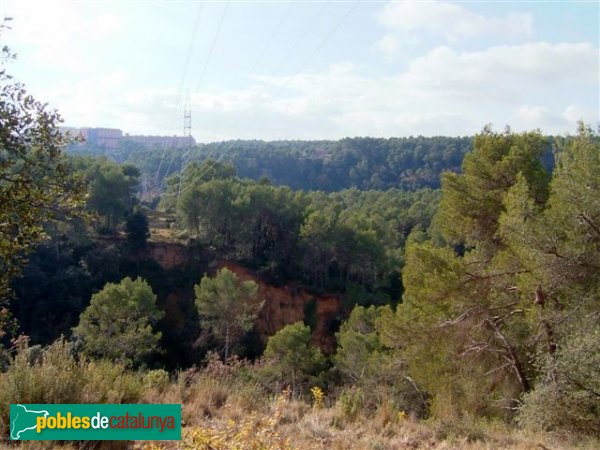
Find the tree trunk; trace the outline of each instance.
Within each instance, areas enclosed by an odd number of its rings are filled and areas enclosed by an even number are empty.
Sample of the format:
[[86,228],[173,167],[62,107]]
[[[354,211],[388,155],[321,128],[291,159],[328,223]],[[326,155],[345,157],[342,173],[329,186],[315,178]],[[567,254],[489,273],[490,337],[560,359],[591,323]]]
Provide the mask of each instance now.
[[225,340],[224,359],[224,363],[227,364],[228,360],[230,340],[230,335],[229,326],[226,327]]
[[488,318],[486,321],[491,327],[494,331],[496,335],[501,342],[511,362],[512,367],[521,388],[522,392],[527,392],[531,389],[528,381],[525,375],[521,364],[516,352],[512,346],[508,341],[496,323],[492,319]]

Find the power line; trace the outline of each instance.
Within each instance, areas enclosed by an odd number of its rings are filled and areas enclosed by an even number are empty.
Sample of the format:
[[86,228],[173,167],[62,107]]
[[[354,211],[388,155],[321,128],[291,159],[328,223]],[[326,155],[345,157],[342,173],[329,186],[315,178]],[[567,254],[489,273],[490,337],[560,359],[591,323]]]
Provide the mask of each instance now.
[[[184,139],[191,138],[191,104],[189,92],[188,92],[185,103],[184,112]],[[181,190],[181,176],[180,181],[178,185],[178,194],[177,196],[178,200]],[[191,150],[189,150],[189,151],[191,155]]]
[[[219,23],[215,34],[211,43],[210,49],[197,85],[195,93],[199,91],[210,63],[215,47],[217,40],[220,35],[228,8],[230,0],[227,1],[221,15]],[[186,188],[182,191],[181,186],[183,179],[183,172],[190,162],[192,153],[189,151],[188,158],[184,158],[180,167],[180,175],[178,188],[177,201],[178,204],[180,192],[185,192]],[[209,159],[212,153],[212,150],[211,152],[206,159]]]
[[[310,30],[318,20],[328,5],[324,4],[311,19],[309,23],[300,36],[290,48],[283,59],[280,63],[275,71],[276,73],[281,68],[308,34]],[[267,47],[274,38],[274,37],[281,27],[293,4],[291,1],[290,3],[284,12],[264,47],[260,57],[263,55]],[[218,163],[224,156],[226,152],[222,152],[219,157],[214,163]],[[214,148],[207,156],[205,160],[209,159],[214,151]],[[259,60],[258,57],[255,62]]]
[[329,4],[325,3],[321,7],[312,18],[309,23],[300,36],[294,43],[290,48],[286,54],[283,59],[273,72],[275,74],[277,74],[297,48],[307,36],[309,32],[316,23]]
[[[361,0],[356,0],[341,17],[330,32],[320,42],[303,62],[295,74],[289,77],[283,85],[287,85],[303,70],[310,61],[327,43],[345,22],[359,4]],[[320,17],[327,5],[325,5],[319,9],[309,24],[301,35],[290,49],[274,73],[279,70],[307,35],[310,30]],[[214,162],[218,164],[225,154],[226,153],[222,152],[218,159]],[[289,6],[284,15],[285,16],[289,11]],[[277,27],[281,27],[279,23]],[[212,154],[214,150],[210,152]]]
[[[327,34],[302,63],[295,73],[286,80],[285,85],[289,84],[306,66],[318,52],[322,50],[331,38],[346,21],[359,4],[361,0],[356,0],[335,25],[331,31]],[[319,9],[303,32],[288,51],[283,59],[274,72],[274,74],[281,69],[304,39],[327,7],[327,3]],[[291,8],[292,2],[285,10],[262,50],[261,54],[257,58],[253,66],[260,60],[278,32]],[[210,51],[197,87],[198,90],[203,79],[214,48],[215,43],[221,29],[229,1],[224,9],[218,28],[212,43]],[[181,189],[181,184],[184,178],[183,174],[184,168],[182,163],[180,171],[179,185],[177,194],[164,194],[167,195],[177,195],[177,203],[179,200],[179,196],[194,186],[193,182]],[[218,159],[214,161],[213,165],[218,163],[225,156],[225,152],[221,152]],[[204,160],[209,161],[211,155],[215,152],[214,148]],[[210,167],[206,167],[200,178],[201,178]],[[188,174],[188,178],[193,174]]]
[[[276,25],[272,30],[268,38],[265,42],[260,53],[254,60],[254,61],[248,70],[245,71],[245,73],[251,72],[257,64],[262,58],[274,40],[275,37],[281,28],[291,9],[295,2],[290,1],[287,6],[283,13],[280,17]],[[205,160],[209,160],[213,153],[214,153],[214,149],[209,152]],[[215,162],[219,162],[225,154],[223,152]]]
[[203,3],[199,3],[198,9],[195,20],[192,34],[188,48],[184,65],[184,70],[183,75],[181,79],[178,91],[181,94],[191,59],[192,52],[195,45],[196,36],[198,31],[201,16],[203,8]]
[[[181,98],[184,83],[186,78],[194,47],[203,9],[203,3],[199,3],[197,10],[190,40],[184,62],[184,65],[178,89],[178,103]],[[155,184],[158,184],[158,181],[163,161],[167,148],[166,146],[163,151],[155,177]],[[173,129],[174,122],[176,114],[176,110],[174,110],[169,127],[169,129]],[[174,157],[173,155],[165,176],[169,173],[171,167],[173,162]]]
[[220,34],[228,7],[229,7],[230,0],[227,0],[223,9],[219,23],[215,34],[212,41],[208,55],[206,60],[200,77],[196,88],[195,93],[199,91],[200,87],[205,75],[211,59],[213,54],[216,42]]
[[[227,0],[224,7],[215,33],[210,46],[209,51],[194,93],[195,94],[199,91],[213,55],[216,44],[221,32],[227,11],[229,6],[230,0]],[[180,174],[177,192],[177,198],[176,203],[178,203],[181,190],[182,176],[184,171],[191,159],[192,152],[190,149],[187,156],[184,153],[182,159],[179,172]],[[190,106],[190,116],[191,114],[191,104]]]
[[[195,174],[191,173],[186,176],[182,172],[180,176],[180,181],[184,179],[188,179],[192,176],[194,176],[199,180],[201,180],[203,176],[207,173],[207,171],[215,167],[219,162],[219,160],[212,160],[212,164],[210,164],[211,160],[207,159],[203,161],[208,165],[201,174]],[[192,182],[186,186],[176,193],[168,193],[162,194],[165,196],[176,196],[178,197],[190,189],[196,186],[196,183]]]
[[[301,72],[314,57],[327,43],[345,22],[358,5],[361,0],[356,0],[344,13],[328,34],[321,41],[301,64],[300,66],[293,75],[287,77],[278,87],[282,90],[286,89],[289,85]],[[258,120],[258,116],[254,114],[253,121],[253,126]],[[273,72],[271,76],[276,76]]]
[[191,138],[191,128],[192,124],[191,120],[191,105],[190,96],[188,90],[186,97],[184,112],[184,139],[188,139]]
[[301,65],[294,75],[291,79],[295,78],[306,66],[315,55],[326,45],[329,40],[338,30],[348,18],[354,10],[357,7],[361,0],[356,0],[350,8],[346,12],[337,23],[329,34],[325,37],[308,57]]
[[[287,6],[283,13],[280,17],[276,25],[272,30],[267,40],[266,40],[258,57],[255,58],[254,61],[248,70],[245,71],[245,73],[251,72],[257,64],[262,58],[274,40],[275,37],[281,28],[291,9],[295,2],[290,1]],[[213,148],[206,157],[204,161],[208,161],[214,152]],[[216,163],[220,162],[220,161],[224,155],[224,151],[215,162]],[[180,181],[183,182],[185,176],[181,173]],[[190,186],[180,191],[185,192]],[[188,174],[188,178],[192,175]],[[202,172],[201,176],[205,175]],[[207,168],[205,171],[209,169]]]
[[251,72],[256,66],[266,53],[272,44],[275,37],[281,28],[286,19],[294,4],[291,0],[283,13],[263,46],[261,51],[258,56],[253,62],[249,70],[245,72]]

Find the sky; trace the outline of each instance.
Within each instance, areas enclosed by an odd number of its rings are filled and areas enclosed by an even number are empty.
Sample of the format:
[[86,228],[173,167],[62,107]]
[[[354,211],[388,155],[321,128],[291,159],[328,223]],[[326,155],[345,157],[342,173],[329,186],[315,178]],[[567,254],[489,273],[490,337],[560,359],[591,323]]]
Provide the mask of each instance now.
[[567,1],[480,1],[458,2],[432,1],[215,1],[211,2],[131,0],[107,1],[0,0],[0,15],[14,19],[0,37],[19,57],[4,67],[35,96],[60,112],[67,126],[112,127],[131,134],[182,135],[185,101],[189,94],[192,113],[192,134],[199,143],[233,139],[336,139],[349,136],[393,137],[397,136],[472,135],[489,123],[496,129],[530,130],[538,128],[548,134],[575,133],[579,119],[596,127],[600,118],[600,3]]

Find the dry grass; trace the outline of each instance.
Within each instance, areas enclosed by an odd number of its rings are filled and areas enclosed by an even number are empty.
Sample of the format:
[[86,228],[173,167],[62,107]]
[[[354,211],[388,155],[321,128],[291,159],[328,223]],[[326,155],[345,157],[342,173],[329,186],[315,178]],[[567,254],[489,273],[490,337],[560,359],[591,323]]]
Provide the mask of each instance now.
[[325,407],[315,407],[304,401],[291,398],[284,393],[266,402],[252,386],[236,385],[234,391],[227,379],[210,379],[201,375],[189,389],[184,411],[188,421],[183,430],[183,441],[175,443],[134,443],[131,447],[138,450],[179,449],[220,450],[254,450],[287,449],[312,450],[322,449],[343,450],[416,449],[460,449],[473,450],[512,449],[516,450],[573,449],[590,450],[600,448],[600,440],[578,440],[568,436],[557,436],[512,428],[502,423],[477,421],[427,422],[418,421],[383,406],[369,416],[347,417],[339,406]]
[[[339,450],[446,449],[483,450],[510,449],[516,450],[571,449],[591,450],[600,448],[600,441],[596,439],[578,440],[571,436],[559,436],[517,429],[498,422],[470,421],[463,420],[421,422],[411,418],[384,405],[372,413],[364,412],[349,418],[340,405],[316,407],[302,400],[291,398],[287,392],[271,398],[257,386],[249,382],[241,382],[228,372],[183,372],[177,380],[166,386],[148,388],[142,402],[183,403],[183,439],[179,442],[100,443],[95,448],[110,450],[130,449],[137,450],[281,450],[288,449],[311,450],[325,449]],[[90,445],[77,446],[72,444],[58,445],[47,443],[28,443],[19,448],[29,450],[54,449],[71,450],[92,449]]]

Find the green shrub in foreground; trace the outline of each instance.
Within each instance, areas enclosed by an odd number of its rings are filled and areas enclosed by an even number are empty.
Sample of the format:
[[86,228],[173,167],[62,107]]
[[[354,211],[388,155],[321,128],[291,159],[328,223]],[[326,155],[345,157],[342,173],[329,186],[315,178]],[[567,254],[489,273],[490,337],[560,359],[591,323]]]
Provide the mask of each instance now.
[[549,430],[561,430],[596,436],[600,436],[600,351],[600,326],[596,325],[590,329],[583,327],[566,339],[556,352],[555,357],[546,357],[542,364],[543,378],[532,392],[525,394],[523,405],[519,413],[518,420],[522,425]]

